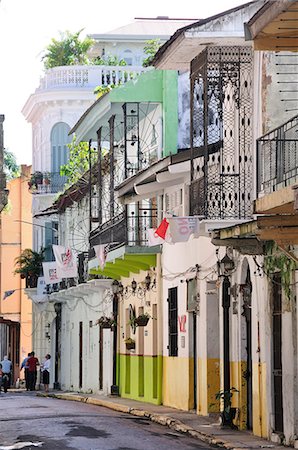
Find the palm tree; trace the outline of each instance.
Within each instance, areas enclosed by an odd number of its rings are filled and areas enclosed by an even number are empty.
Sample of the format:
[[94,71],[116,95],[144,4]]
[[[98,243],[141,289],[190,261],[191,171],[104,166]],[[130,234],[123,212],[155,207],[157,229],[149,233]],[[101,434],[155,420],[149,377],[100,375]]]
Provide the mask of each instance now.
[[30,249],[26,249],[22,251],[20,256],[15,259],[15,265],[18,266],[13,273],[19,273],[22,278],[26,279],[26,288],[32,288],[37,286],[37,280],[41,273],[42,269],[42,263],[44,260],[44,248],[40,252],[36,252]]

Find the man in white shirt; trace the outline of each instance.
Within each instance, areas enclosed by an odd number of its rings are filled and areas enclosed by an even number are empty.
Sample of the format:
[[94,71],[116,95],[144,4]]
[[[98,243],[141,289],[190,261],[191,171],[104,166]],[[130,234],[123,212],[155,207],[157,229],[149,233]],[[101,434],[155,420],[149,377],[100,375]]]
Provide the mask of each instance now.
[[11,380],[12,362],[9,360],[7,355],[5,355],[3,361],[1,361],[3,375],[2,373],[2,383],[4,388],[4,392],[6,393],[8,388],[9,386],[10,388]]

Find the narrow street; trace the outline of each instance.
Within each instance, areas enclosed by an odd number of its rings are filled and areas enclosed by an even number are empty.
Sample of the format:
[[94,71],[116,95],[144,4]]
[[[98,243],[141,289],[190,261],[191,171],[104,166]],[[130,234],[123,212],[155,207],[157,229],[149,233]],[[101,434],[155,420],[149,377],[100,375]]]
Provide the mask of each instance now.
[[153,449],[166,450],[210,449],[211,447],[195,439],[188,438],[165,427],[155,424],[144,418],[133,417],[127,414],[120,413],[96,406],[85,404],[48,398],[38,397],[33,393],[19,393],[9,392],[5,395],[2,391],[0,398],[1,415],[0,424],[0,450],[28,449],[41,448],[45,450],[64,449],[95,450],[99,449],[110,450],[149,450]]

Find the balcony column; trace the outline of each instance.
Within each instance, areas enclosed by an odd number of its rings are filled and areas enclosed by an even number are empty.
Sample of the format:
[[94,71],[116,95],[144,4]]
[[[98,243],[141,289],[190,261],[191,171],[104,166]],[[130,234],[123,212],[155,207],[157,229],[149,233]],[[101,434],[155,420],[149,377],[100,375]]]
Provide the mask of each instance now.
[[98,153],[97,157],[98,169],[97,179],[98,189],[98,220],[99,226],[102,222],[102,154],[101,141],[102,127],[100,127],[97,131],[97,143]]
[[115,115],[113,115],[109,120],[110,141],[110,193],[110,218],[114,218],[114,131]]

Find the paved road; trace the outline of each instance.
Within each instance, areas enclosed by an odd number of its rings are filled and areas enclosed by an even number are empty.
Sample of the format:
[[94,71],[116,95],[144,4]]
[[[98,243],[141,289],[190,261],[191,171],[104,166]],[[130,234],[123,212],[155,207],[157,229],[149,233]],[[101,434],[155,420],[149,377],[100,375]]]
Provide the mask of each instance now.
[[60,400],[51,398],[36,397],[35,393],[27,392],[2,394],[0,396],[0,450],[6,450],[23,449],[28,450],[38,448],[45,450],[98,450],[102,449],[107,450],[181,450],[208,449],[212,448],[204,443],[175,432],[166,427],[154,423],[144,418],[140,418],[92,405]]

